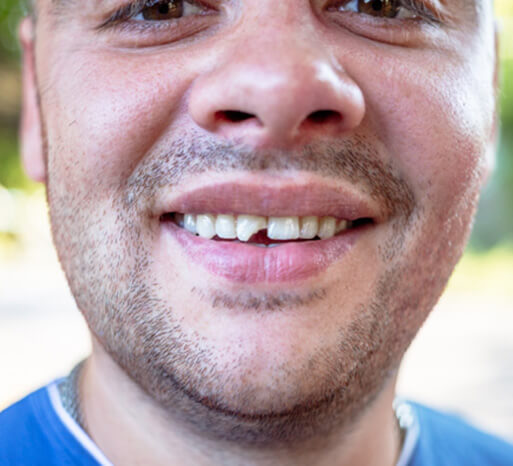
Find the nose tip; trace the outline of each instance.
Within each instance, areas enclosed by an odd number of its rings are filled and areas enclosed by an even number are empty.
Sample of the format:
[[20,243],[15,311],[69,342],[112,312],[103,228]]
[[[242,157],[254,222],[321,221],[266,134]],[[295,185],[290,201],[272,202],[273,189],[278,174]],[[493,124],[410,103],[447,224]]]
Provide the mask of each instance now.
[[365,106],[361,90],[347,74],[326,63],[305,62],[299,63],[285,64],[278,61],[272,66],[264,66],[236,61],[224,66],[219,67],[197,79],[192,90],[189,103],[189,111],[194,121],[204,129],[227,138],[255,144],[282,143],[324,135],[331,135],[349,131],[359,125],[364,116]]

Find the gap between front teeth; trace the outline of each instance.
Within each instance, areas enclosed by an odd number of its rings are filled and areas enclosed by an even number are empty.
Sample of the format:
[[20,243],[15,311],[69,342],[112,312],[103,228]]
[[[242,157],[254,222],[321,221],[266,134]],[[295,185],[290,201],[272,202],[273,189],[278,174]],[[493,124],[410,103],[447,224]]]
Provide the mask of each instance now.
[[278,217],[268,217],[249,215],[238,215],[238,216],[223,214],[216,215],[212,214],[177,214],[176,219],[178,224],[187,230],[204,238],[210,239],[217,236],[222,239],[236,239],[247,243],[252,236],[262,230],[267,229],[268,239],[281,240],[312,239],[316,238],[325,239],[332,237],[338,233],[351,227],[351,222],[328,216],[321,217],[311,216],[300,217],[296,216]]

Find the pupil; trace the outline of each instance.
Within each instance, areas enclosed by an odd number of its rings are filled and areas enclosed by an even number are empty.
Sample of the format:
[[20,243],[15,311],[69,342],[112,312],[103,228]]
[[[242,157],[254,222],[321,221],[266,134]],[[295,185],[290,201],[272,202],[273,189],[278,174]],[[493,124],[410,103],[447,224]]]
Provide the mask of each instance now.
[[163,3],[158,6],[158,9],[159,13],[165,15],[165,14],[169,13],[169,3]]
[[383,5],[383,4],[382,0],[373,0],[371,5],[373,10],[375,11],[379,11],[382,9]]

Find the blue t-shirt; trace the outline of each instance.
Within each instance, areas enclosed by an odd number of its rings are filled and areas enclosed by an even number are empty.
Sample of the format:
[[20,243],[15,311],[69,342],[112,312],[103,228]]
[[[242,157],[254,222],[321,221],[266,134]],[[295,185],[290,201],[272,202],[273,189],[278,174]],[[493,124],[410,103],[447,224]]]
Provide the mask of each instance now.
[[[40,466],[66,465],[112,465],[106,457],[67,412],[62,405],[57,387],[57,381],[38,390],[0,413],[0,466],[23,465]],[[412,402],[402,401],[397,404],[396,409],[401,425],[407,432],[402,451],[396,466],[513,466],[513,445],[476,429],[456,417],[441,413]]]

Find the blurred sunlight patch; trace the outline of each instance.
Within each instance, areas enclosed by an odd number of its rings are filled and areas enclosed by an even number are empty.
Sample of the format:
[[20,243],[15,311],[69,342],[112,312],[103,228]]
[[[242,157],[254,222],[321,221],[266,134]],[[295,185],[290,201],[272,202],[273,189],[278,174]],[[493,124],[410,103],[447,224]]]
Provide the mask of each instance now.
[[453,275],[449,282],[446,293],[450,294],[455,293],[466,293],[482,294],[507,297],[513,299],[513,245],[505,243],[485,252],[475,252],[468,250],[464,255],[460,262],[457,266]]

